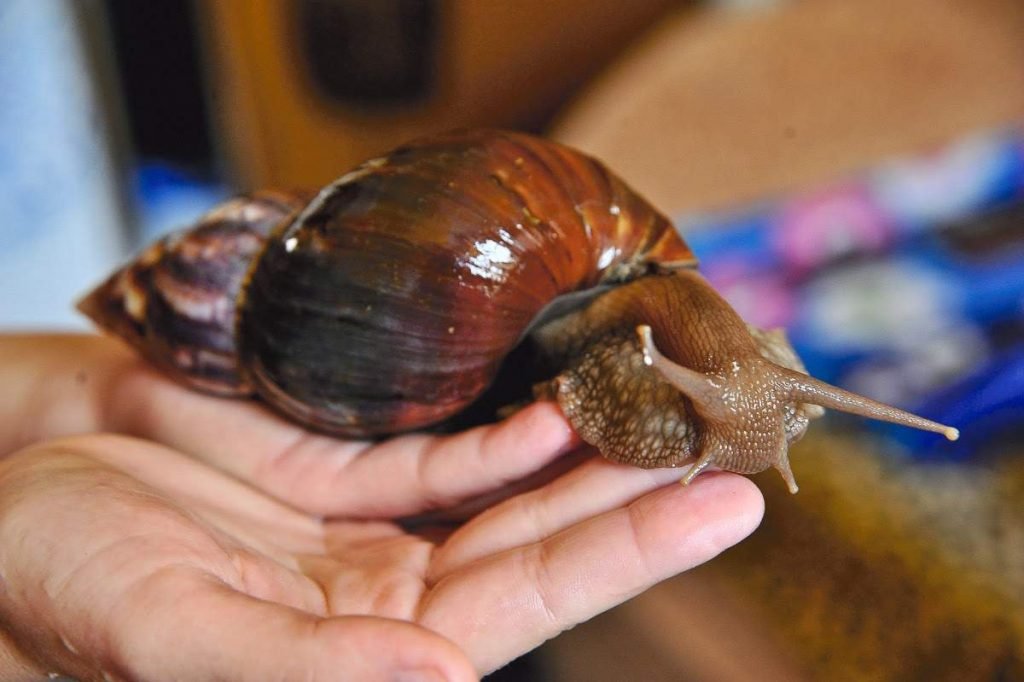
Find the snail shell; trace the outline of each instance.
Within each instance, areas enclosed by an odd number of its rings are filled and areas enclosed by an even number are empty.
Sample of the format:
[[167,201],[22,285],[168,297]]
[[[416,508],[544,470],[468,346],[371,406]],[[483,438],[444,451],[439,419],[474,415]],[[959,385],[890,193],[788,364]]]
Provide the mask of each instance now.
[[[596,160],[561,145],[518,133],[466,130],[418,141],[360,165],[312,198],[271,192],[236,199],[206,215],[193,230],[161,240],[83,299],[79,307],[103,327],[125,338],[153,361],[195,388],[226,395],[255,393],[279,411],[308,426],[349,437],[376,436],[425,427],[459,414],[489,386],[507,355],[530,330],[559,373],[538,392],[557,401],[578,432],[610,458],[642,466],[674,466],[699,456],[686,481],[711,464],[748,474],[774,465],[796,492],[786,452],[823,405],[951,434],[953,430],[809,379],[782,334],[750,329],[695,271],[697,261],[669,221]],[[579,309],[536,326],[537,315],[561,295],[602,285],[616,285]]]
[[488,386],[502,361],[540,310],[560,294],[645,274],[655,266],[670,268],[694,266],[694,258],[668,221],[594,160],[550,142],[511,133],[470,132],[429,139],[364,164],[324,190],[304,211],[270,242],[254,268],[241,308],[239,348],[242,361],[257,391],[298,420],[348,436],[374,435],[425,426],[458,413]]

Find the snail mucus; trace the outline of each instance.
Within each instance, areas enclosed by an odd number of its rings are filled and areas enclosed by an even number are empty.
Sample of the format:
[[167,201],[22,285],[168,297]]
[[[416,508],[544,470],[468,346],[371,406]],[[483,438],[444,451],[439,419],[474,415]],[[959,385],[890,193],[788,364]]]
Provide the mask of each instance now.
[[[776,467],[793,493],[798,490],[788,462],[788,447],[826,407],[957,437],[956,430],[810,378],[782,331],[749,327],[698,273],[696,258],[668,220],[596,160],[567,147],[525,134],[497,131],[461,131],[419,140],[358,166],[312,198],[298,193],[262,192],[232,199],[201,218],[194,227],[156,242],[85,297],[78,307],[101,327],[131,343],[144,356],[190,387],[225,396],[256,396],[281,413],[310,428],[345,437],[367,438],[426,428],[456,418],[490,386],[505,357],[527,337],[551,373],[536,385],[536,396],[555,400],[579,435],[609,459],[642,467],[675,467],[697,460],[682,480],[687,483],[709,466],[746,474]],[[537,316],[562,295],[585,290],[601,291],[558,315]]]

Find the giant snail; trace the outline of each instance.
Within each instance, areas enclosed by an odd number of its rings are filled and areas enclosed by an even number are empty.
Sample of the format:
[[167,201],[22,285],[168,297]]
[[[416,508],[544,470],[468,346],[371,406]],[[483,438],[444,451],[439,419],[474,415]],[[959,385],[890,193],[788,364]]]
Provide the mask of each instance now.
[[[956,430],[809,378],[783,333],[749,327],[697,272],[697,260],[669,221],[595,159],[558,144],[523,134],[497,131],[462,131],[419,140],[356,167],[314,197],[267,191],[233,199],[208,213],[192,229],[159,240],[82,300],[79,309],[183,382],[204,391],[231,396],[255,395],[283,414],[314,429],[348,437],[372,437],[423,428],[448,420],[472,404],[490,385],[507,355],[528,336],[554,370],[537,388],[538,396],[555,399],[577,432],[610,459],[643,467],[677,466],[697,460],[683,480],[687,483],[708,466],[748,474],[776,467],[793,493],[797,488],[788,461],[788,447],[826,407],[957,437]],[[566,293],[594,289],[600,293],[553,316],[550,303]]]

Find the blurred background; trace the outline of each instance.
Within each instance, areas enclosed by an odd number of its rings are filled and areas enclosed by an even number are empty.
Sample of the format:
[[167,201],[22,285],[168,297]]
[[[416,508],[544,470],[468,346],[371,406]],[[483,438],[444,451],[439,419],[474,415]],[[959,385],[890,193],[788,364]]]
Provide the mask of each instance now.
[[752,539],[710,563],[560,637],[494,678],[552,680],[1024,680],[1024,229],[1024,4],[1017,0],[772,0],[719,2],[576,0],[0,0],[0,327],[7,329],[87,329],[72,307],[75,298],[146,241],[187,223],[233,192],[260,187],[320,187],[356,163],[415,136],[461,126],[509,127],[546,134],[595,154],[675,220],[702,261],[703,271],[749,321],[765,327],[784,326],[814,375],[959,427],[965,438],[953,445],[926,434],[833,419],[793,451],[801,493],[791,498],[775,478],[757,479],[769,499],[765,523]]

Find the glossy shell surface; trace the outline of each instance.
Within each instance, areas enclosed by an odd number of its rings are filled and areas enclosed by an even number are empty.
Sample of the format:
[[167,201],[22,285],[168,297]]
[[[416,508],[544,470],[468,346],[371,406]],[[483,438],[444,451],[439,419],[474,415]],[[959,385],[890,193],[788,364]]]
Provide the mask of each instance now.
[[517,344],[537,313],[558,295],[604,283],[628,280],[655,270],[694,266],[694,257],[667,220],[595,160],[557,144],[514,133],[475,131],[430,138],[367,162],[328,187],[272,238],[253,268],[242,302],[238,342],[248,380],[270,404],[305,423],[341,435],[366,436],[413,429],[442,420],[464,408],[488,386],[506,354]]

